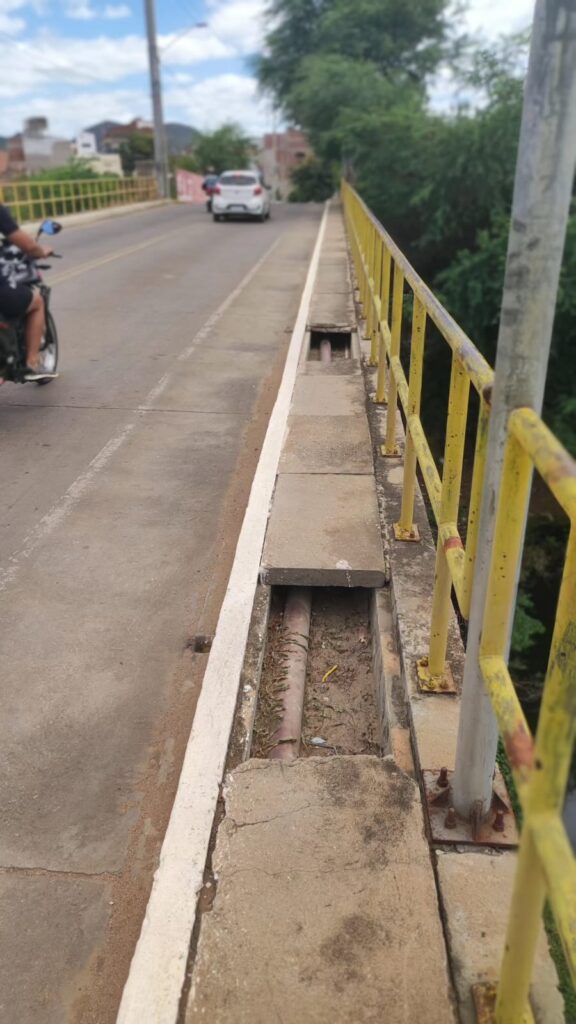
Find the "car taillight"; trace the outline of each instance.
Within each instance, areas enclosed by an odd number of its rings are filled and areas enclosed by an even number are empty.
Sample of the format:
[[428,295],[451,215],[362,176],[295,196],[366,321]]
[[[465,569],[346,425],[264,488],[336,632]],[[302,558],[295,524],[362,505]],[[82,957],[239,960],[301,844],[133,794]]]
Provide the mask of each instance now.
[[253,193],[254,195],[258,195],[262,194],[262,187],[258,185],[254,188]]
[[221,187],[218,185],[216,185],[213,189],[213,194],[217,194],[220,195],[221,193]]

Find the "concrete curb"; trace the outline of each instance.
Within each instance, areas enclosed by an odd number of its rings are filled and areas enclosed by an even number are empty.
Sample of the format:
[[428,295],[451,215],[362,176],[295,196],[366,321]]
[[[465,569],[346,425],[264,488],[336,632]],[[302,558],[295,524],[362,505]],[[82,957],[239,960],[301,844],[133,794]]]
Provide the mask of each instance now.
[[265,532],[283,438],[305,333],[308,311],[326,225],[327,207],[323,216],[288,351],[284,373],[255,474],[225,598],[223,602],[175,798],[138,944],[135,950],[117,1018],[119,1024],[176,1024],[190,943],[216,806],[223,774],[235,711]]
[[[69,214],[58,218],[58,222],[68,229],[87,226],[108,219],[145,211],[172,204],[172,200],[155,200],[153,201],[136,203],[73,214]],[[32,222],[26,222],[21,225],[23,229],[35,234],[42,220],[36,220]]]

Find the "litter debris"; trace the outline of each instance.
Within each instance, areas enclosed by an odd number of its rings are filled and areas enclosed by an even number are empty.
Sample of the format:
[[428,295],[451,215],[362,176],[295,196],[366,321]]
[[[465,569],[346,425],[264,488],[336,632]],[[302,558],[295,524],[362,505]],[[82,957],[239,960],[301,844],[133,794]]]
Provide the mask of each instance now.
[[338,666],[336,663],[334,666],[333,666],[326,672],[322,678],[322,684],[326,683],[329,677],[337,670]]
[[309,741],[311,745],[318,746],[327,746],[329,745],[325,739],[321,737],[312,737]]

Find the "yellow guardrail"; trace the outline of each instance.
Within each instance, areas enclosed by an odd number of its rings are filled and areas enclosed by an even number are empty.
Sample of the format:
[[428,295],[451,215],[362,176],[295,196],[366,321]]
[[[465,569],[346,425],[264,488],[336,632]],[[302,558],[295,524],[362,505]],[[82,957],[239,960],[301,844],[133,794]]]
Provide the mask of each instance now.
[[156,199],[158,195],[156,179],[143,177],[127,178],[103,177],[54,181],[20,181],[0,184],[0,203],[8,206],[17,222],[21,223],[114,206]]
[[[418,672],[423,690],[443,690],[450,686],[446,654],[451,605],[450,594],[453,585],[462,616],[467,620],[469,613],[486,445],[493,371],[475,346],[413,269],[407,259],[353,189],[345,182],[342,192],[350,242],[371,346],[371,362],[378,367],[376,402],[388,402],[386,440],[382,454],[397,457],[396,414],[399,399],[407,424],[402,507],[395,533],[398,540],[418,540],[418,533],[413,521],[416,470],[418,462],[438,528],[438,542],[429,652],[418,661]],[[426,325],[430,318],[453,352],[443,469],[437,467],[420,418],[420,410]],[[458,524],[466,426],[471,383],[479,395],[479,411],[465,545],[461,539]],[[406,285],[413,296],[409,375],[407,379],[399,356]]]
[[[523,812],[523,824],[516,877],[496,1006],[496,1021],[509,1024],[533,1019],[526,1010],[534,957],[545,899],[549,899],[571,973],[576,981],[576,862],[561,818],[573,750],[576,719],[576,463],[532,410],[520,407],[510,415],[480,653],[480,665],[504,741]],[[514,597],[523,547],[525,510],[531,486],[533,466],[537,470],[570,520],[570,530],[556,612],[554,629],[535,740],[530,732],[507,667],[508,644],[514,611]]]
[[[574,744],[576,721],[576,463],[533,410],[520,407],[510,416],[479,662],[508,755],[523,812],[523,827],[500,979],[495,996],[496,1024],[528,1024],[533,1018],[527,1001],[545,899],[549,900],[572,977],[576,982],[576,862],[561,818]],[[350,245],[371,349],[371,362],[378,365],[376,401],[384,401],[388,382],[387,432],[383,455],[396,455],[396,411],[399,397],[406,423],[402,512],[395,530],[397,541],[417,539],[412,520],[417,461],[420,467],[438,529],[436,576],[432,605],[430,653],[423,685],[441,690],[446,684],[444,663],[453,584],[460,611],[468,618],[476,547],[478,518],[484,471],[493,372],[476,348],[434,296],[354,190],[344,182],[342,195]],[[524,541],[524,514],[535,467],[571,522],[547,671],[535,739],[531,734],[507,667],[509,639],[514,612],[514,599]],[[419,416],[427,316],[435,325],[453,352],[443,469],[439,474]],[[457,527],[470,384],[479,392],[480,404],[465,544]],[[409,379],[405,376],[400,357],[405,284],[413,294]]]

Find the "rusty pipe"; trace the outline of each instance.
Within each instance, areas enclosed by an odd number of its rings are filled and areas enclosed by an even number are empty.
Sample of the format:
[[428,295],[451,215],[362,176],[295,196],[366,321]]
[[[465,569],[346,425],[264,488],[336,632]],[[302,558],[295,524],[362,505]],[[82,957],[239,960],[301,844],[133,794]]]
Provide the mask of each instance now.
[[320,359],[322,363],[330,363],[332,355],[332,347],[330,339],[325,338],[320,341]]
[[283,621],[285,635],[284,648],[286,667],[286,689],[283,695],[283,712],[279,726],[273,737],[274,745],[269,755],[271,759],[291,760],[298,757],[300,745],[311,612],[311,588],[294,587],[288,590],[285,607]]

